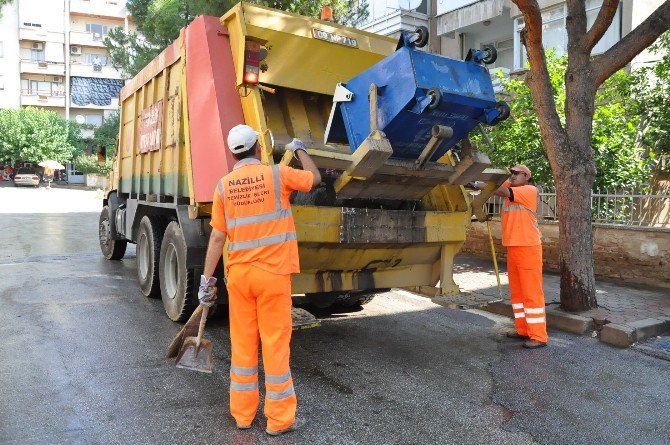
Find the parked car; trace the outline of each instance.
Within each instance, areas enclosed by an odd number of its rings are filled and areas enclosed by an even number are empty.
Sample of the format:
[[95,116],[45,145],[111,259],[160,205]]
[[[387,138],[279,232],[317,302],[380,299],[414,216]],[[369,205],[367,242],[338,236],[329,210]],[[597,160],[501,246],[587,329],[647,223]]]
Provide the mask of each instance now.
[[25,185],[38,187],[40,183],[40,177],[38,173],[34,170],[29,168],[20,168],[14,175],[14,186]]

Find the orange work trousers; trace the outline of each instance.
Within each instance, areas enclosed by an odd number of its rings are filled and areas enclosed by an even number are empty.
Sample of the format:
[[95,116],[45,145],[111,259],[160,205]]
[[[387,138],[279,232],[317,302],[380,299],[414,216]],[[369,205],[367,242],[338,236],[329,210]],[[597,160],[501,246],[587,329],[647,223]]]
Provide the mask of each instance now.
[[262,355],[265,374],[265,387],[266,391],[264,412],[267,419],[267,429],[278,430],[287,428],[294,423],[297,401],[289,366],[290,340],[292,332],[291,299],[291,276],[274,274],[249,264],[239,264],[230,266],[228,271],[227,286],[229,298],[230,338],[231,336],[230,407],[231,413],[238,425],[250,425],[255,417],[259,406],[258,361],[259,337],[262,348]]
[[518,333],[538,341],[546,343],[548,339],[546,324],[545,303],[542,285],[542,246],[507,246],[508,258],[507,265],[512,307],[515,319],[515,326]]

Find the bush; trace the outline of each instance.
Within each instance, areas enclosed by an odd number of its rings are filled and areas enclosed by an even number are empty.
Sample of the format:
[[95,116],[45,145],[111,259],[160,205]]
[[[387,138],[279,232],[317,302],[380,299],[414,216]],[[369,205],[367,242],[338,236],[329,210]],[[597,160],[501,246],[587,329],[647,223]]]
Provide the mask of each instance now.
[[75,159],[76,170],[81,172],[85,174],[98,174],[105,175],[111,170],[113,165],[111,159],[107,159],[107,160],[104,166],[99,166],[98,159],[96,155],[92,155],[82,154]]

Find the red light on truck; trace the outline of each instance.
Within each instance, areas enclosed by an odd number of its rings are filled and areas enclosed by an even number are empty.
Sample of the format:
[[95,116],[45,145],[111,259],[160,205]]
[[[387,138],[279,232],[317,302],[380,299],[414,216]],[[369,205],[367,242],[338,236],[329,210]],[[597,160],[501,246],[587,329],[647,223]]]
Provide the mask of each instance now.
[[258,41],[247,40],[245,43],[245,51],[244,70],[243,81],[247,84],[257,84],[259,81],[259,69],[261,57],[261,45]]
[[244,75],[244,83],[249,84],[257,84],[258,82],[258,74],[254,72],[250,71],[246,71]]

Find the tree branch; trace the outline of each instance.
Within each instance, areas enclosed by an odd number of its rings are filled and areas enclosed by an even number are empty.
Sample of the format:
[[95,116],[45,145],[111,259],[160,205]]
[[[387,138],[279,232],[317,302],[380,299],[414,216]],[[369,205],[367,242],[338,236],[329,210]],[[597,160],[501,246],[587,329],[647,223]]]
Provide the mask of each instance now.
[[594,58],[594,69],[597,85],[601,84],[614,73],[625,66],[637,55],[650,45],[664,32],[670,28],[670,0],[667,0],[644,21],[612,47],[604,53]]
[[594,48],[601,39],[611,24],[616,13],[620,2],[619,0],[604,0],[603,3],[594,23],[586,36],[583,49],[586,54],[590,54],[592,49]]
[[554,97],[542,42],[542,24],[541,11],[537,0],[511,0],[517,5],[524,16],[525,26],[523,33],[523,43],[526,48],[531,69],[527,79],[533,98],[534,107],[538,115],[540,122],[546,122],[549,126],[548,130],[555,133],[563,131],[556,108]]

